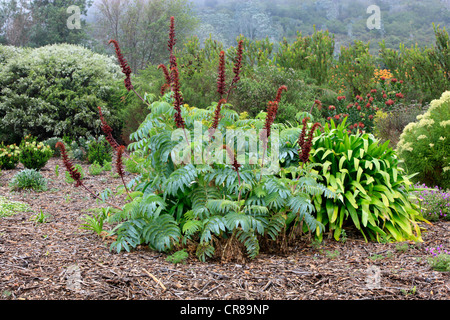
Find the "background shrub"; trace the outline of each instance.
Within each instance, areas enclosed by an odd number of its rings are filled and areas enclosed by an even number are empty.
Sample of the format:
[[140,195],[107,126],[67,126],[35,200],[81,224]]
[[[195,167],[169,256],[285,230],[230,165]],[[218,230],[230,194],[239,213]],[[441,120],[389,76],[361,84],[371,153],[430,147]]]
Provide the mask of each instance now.
[[417,44],[408,48],[403,44],[400,45],[398,50],[389,49],[384,42],[380,43],[380,56],[385,66],[391,70],[394,76],[400,79],[404,79],[407,85],[404,92],[409,100],[417,100],[420,102],[429,102],[438,97],[444,90],[450,90],[450,64],[449,60],[450,48],[450,39],[448,33],[445,29],[438,26],[434,26],[435,40],[435,45],[431,47],[419,47]]
[[47,190],[47,181],[40,172],[34,169],[24,169],[17,173],[11,180],[9,184],[10,189],[14,191],[28,189],[32,189],[35,191],[43,191]]
[[20,156],[20,148],[14,144],[5,146],[3,143],[0,143],[0,169],[7,169],[7,170],[15,168],[19,162]]
[[406,169],[410,174],[417,173],[414,179],[429,186],[438,186],[445,189],[450,188],[450,91],[445,91],[439,100],[433,100],[427,112],[422,115],[417,116],[417,121],[409,124],[405,127],[397,145],[397,151],[399,155],[404,161],[404,165]]
[[43,143],[51,148],[53,152],[53,156],[55,157],[59,157],[60,155],[60,149],[55,147],[57,142],[62,142],[64,141],[60,138],[56,137],[51,137],[51,138],[44,140]]
[[46,145],[42,142],[37,142],[35,138],[28,135],[22,141],[20,145],[20,162],[28,169],[34,169],[39,170],[44,167],[53,154],[53,152],[50,147]]
[[88,162],[92,164],[95,162],[102,166],[106,162],[111,162],[112,158],[112,148],[104,136],[100,136],[99,138],[90,140],[88,144],[87,156]]
[[19,51],[12,60],[8,58],[0,70],[0,140],[10,143],[19,143],[24,134],[31,134],[41,141],[54,136],[61,137],[66,134],[71,137],[84,136],[89,133],[94,134],[100,131],[98,112],[97,106],[108,106],[103,109],[111,127],[118,132],[121,126],[118,114],[120,99],[118,87],[122,81],[117,64],[113,58],[97,54],[80,46],[64,44],[59,44],[34,49]]

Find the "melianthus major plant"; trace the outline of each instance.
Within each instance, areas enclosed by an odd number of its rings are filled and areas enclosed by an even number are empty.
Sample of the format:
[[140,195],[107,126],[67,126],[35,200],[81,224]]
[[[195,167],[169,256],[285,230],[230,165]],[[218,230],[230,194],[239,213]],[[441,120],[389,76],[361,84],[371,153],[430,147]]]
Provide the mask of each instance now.
[[[254,258],[260,253],[260,239],[277,240],[281,235],[292,234],[308,230],[315,230],[324,227],[314,217],[313,196],[333,197],[333,193],[317,181],[312,173],[308,155],[310,150],[312,134],[306,136],[306,121],[303,128],[288,128],[274,123],[282,93],[288,89],[284,86],[280,87],[273,101],[268,102],[267,112],[256,119],[244,119],[228,107],[227,100],[239,79],[242,57],[242,42],[238,43],[234,65],[234,77],[227,85],[225,77],[225,55],[221,52],[218,70],[217,87],[218,100],[205,109],[193,108],[184,104],[180,88],[176,57],[173,52],[175,41],[174,20],[172,17],[169,42],[170,68],[160,65],[167,82],[161,89],[163,95],[160,100],[149,104],[150,113],[131,138],[135,141],[129,145],[128,151],[140,155],[135,167],[141,173],[127,185],[124,181],[127,202],[122,206],[112,205],[108,223],[118,223],[110,233],[117,236],[110,249],[120,252],[144,244],[155,250],[168,251],[177,246],[195,245],[196,254],[202,261],[215,255],[226,259],[237,248],[245,248],[247,257]],[[119,145],[112,136],[112,132],[99,108],[103,131],[107,139],[117,152],[116,171],[123,179],[122,155],[128,156],[124,147]],[[78,186],[85,187],[77,171],[68,158],[63,143],[59,144],[66,168]],[[279,154],[272,152],[288,141],[292,142],[290,150],[283,149],[291,158],[279,169]],[[124,68],[127,88],[133,89],[129,76],[129,70]],[[99,194],[89,190],[97,199],[108,200],[105,193]],[[115,42],[121,66],[126,66],[126,61],[121,55]],[[300,154],[305,164],[298,166]],[[222,252],[215,252],[220,245]],[[129,157],[128,161],[133,161],[136,157]],[[281,128],[280,139],[276,139]],[[318,126],[312,125],[313,132]]]

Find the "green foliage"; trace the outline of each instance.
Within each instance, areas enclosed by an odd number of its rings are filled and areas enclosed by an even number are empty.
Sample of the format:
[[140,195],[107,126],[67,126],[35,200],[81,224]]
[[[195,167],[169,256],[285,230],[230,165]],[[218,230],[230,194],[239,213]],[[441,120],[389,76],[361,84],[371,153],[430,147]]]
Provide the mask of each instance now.
[[434,26],[435,38],[435,45],[432,47],[419,47],[417,43],[409,48],[400,43],[399,50],[389,49],[384,42],[380,43],[380,56],[385,64],[393,73],[397,78],[404,79],[407,85],[405,92],[410,99],[416,99],[424,102],[428,102],[440,96],[443,91],[450,90],[450,65],[449,56],[450,44],[448,32],[444,28],[440,30],[439,26]]
[[[54,1],[38,0],[20,1],[8,1],[10,6],[0,3],[0,9],[7,9],[3,13],[8,22],[5,27],[15,29],[14,34],[6,33],[6,41],[11,44],[19,46],[38,47],[55,43],[69,43],[76,44],[85,43],[88,39],[85,17],[88,7],[92,4],[92,0],[60,0]],[[80,11],[80,25],[78,29],[69,29],[67,20],[71,15],[68,9],[71,5],[75,5]]]
[[97,213],[91,216],[86,214],[82,217],[80,218],[85,222],[81,224],[80,229],[88,230],[94,232],[98,235],[101,235],[104,230],[103,229],[104,222],[107,218],[109,214],[109,208],[100,208]]
[[100,175],[103,171],[103,167],[96,161],[94,161],[89,167],[89,174],[92,175]]
[[340,80],[338,83],[343,85],[348,94],[355,96],[367,93],[374,87],[374,72],[376,67],[375,62],[375,56],[371,55],[369,51],[369,43],[365,43],[361,41],[353,41],[355,42],[347,47],[341,47],[341,51],[335,68],[333,69],[335,77]]
[[53,156],[55,157],[59,157],[60,155],[60,149],[55,147],[57,142],[62,142],[64,141],[60,138],[56,137],[52,137],[43,141],[43,143],[51,148],[53,152]]
[[31,189],[35,191],[47,191],[47,179],[44,178],[40,172],[34,169],[24,169],[19,172],[13,176],[9,183],[10,189],[14,191],[20,190]]
[[319,108],[322,108],[322,114],[329,122],[332,118],[334,122],[338,124],[345,120],[349,124],[348,128],[351,133],[357,133],[358,130],[363,130],[372,134],[374,126],[374,119],[377,112],[396,113],[406,113],[401,107],[404,100],[401,92],[403,87],[403,82],[396,79],[389,80],[381,80],[379,84],[363,95],[359,95],[347,97],[343,95],[337,97],[335,101],[328,106],[323,105],[319,101]]
[[417,117],[417,121],[407,125],[404,129],[397,147],[397,151],[399,155],[404,161],[404,165],[406,169],[410,174],[417,173],[414,179],[423,183],[429,186],[438,186],[445,189],[450,188],[450,109],[450,91],[444,92],[439,100],[433,100],[427,112]]
[[185,264],[187,259],[189,255],[184,248],[181,250],[177,251],[171,255],[170,255],[166,258],[166,262],[167,261],[174,264],[182,263]]
[[3,217],[11,216],[20,212],[26,212],[31,211],[31,209],[29,205],[25,203],[17,201],[12,201],[3,196],[0,196],[0,218]]
[[5,63],[0,70],[0,139],[9,143],[18,143],[25,134],[30,134],[37,137],[40,142],[51,137],[61,137],[65,135],[75,138],[79,136],[94,135],[99,132],[98,106],[108,105],[102,110],[108,118],[109,124],[116,132],[120,132],[121,123],[118,118],[120,98],[115,91],[118,87],[120,82],[119,68],[113,58],[100,55],[80,46],[63,44],[47,46],[30,50],[25,50]]
[[88,145],[87,154],[87,158],[88,162],[92,164],[96,161],[99,165],[103,165],[106,162],[111,162],[112,158],[112,148],[108,142],[103,135],[97,139],[93,139],[89,141]]
[[[135,140],[129,147],[136,155],[141,175],[134,183],[134,191],[130,196],[133,200],[126,204],[123,209],[112,216],[111,221],[122,221],[113,232],[118,236],[111,248],[119,251],[123,249],[130,250],[140,244],[148,244],[151,248],[167,252],[176,244],[189,242],[197,244],[196,255],[202,261],[216,256],[215,241],[222,239],[228,243],[227,247],[232,250],[235,241],[242,244],[245,249],[245,255],[250,258],[256,257],[260,250],[260,238],[267,238],[275,242],[280,235],[285,233],[294,234],[308,230],[322,229],[322,225],[313,217],[312,197],[318,196],[333,197],[333,193],[315,180],[310,168],[298,168],[298,154],[286,149],[289,160],[282,158],[285,166],[283,172],[274,177],[270,175],[259,177],[261,169],[259,165],[244,164],[239,174],[226,164],[218,165],[204,163],[198,164],[194,161],[186,164],[173,162],[171,155],[177,145],[177,140],[172,141],[172,132],[176,129],[172,118],[173,110],[171,105],[163,101],[158,101],[151,104],[151,112],[131,138]],[[214,112],[214,106],[205,110],[183,106],[182,111],[187,128],[193,129],[195,119],[205,124],[202,133],[205,137]],[[248,123],[259,121],[262,128],[263,120],[241,118],[225,106],[222,109],[218,128],[251,128]],[[282,136],[290,136],[294,145],[301,130],[288,129]],[[204,148],[208,146],[207,140],[191,143],[192,148]],[[299,148],[292,145],[291,150]]]
[[78,160],[83,161],[87,160],[89,147],[89,143],[94,139],[93,137],[83,138],[85,137],[80,137],[76,140],[74,140],[70,141],[69,146],[69,150],[68,152],[70,157]]
[[386,237],[399,241],[420,239],[420,230],[416,221],[422,219],[415,205],[411,203],[409,191],[413,189],[407,177],[398,166],[398,160],[393,149],[388,148],[388,141],[382,145],[370,134],[347,135],[345,121],[336,127],[333,121],[315,141],[313,147],[312,161],[322,163],[319,173],[326,181],[329,188],[338,194],[336,199],[325,199],[316,198],[314,204],[317,211],[317,220],[327,226],[329,231],[334,233],[335,240],[339,239],[343,227],[350,224],[360,231],[366,240],[368,235],[370,239],[379,241]]
[[429,258],[428,261],[429,264],[432,269],[437,271],[444,272],[449,272],[450,270],[450,254],[446,253],[441,253],[437,255]]
[[314,26],[314,33],[310,36],[304,36],[299,32],[297,33],[297,37],[294,42],[290,44],[285,38],[283,41],[275,57],[276,64],[286,69],[292,68],[298,70],[305,70],[310,78],[315,79],[320,86],[328,80],[328,74],[332,63],[334,51],[335,43],[334,35],[330,34],[329,31],[316,31]]
[[30,217],[30,221],[31,220],[37,223],[47,223],[51,219],[51,215],[49,214],[44,213],[41,209],[40,212]]
[[13,169],[16,167],[19,162],[20,158],[20,148],[14,144],[12,145],[7,145],[5,146],[2,141],[2,143],[0,143],[0,169],[4,169],[8,170]]
[[20,150],[20,162],[28,169],[34,169],[39,170],[45,166],[50,158],[53,156],[53,152],[50,146],[45,145],[43,142],[37,142],[35,138],[28,135],[22,141],[19,146]]

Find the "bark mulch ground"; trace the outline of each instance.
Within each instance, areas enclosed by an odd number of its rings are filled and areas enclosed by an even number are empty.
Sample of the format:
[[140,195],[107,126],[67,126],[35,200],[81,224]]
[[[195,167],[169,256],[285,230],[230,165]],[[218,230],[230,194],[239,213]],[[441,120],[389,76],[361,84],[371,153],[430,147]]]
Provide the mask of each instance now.
[[[99,206],[84,190],[66,184],[60,159],[51,159],[42,172],[50,180],[47,192],[10,192],[7,183],[14,174],[23,168],[19,165],[17,169],[3,172],[0,178],[0,194],[14,200],[28,203],[33,210],[0,218],[0,299],[61,300],[111,300],[115,299],[134,300],[150,299],[155,300],[220,300],[236,299],[279,300],[303,299],[314,300],[447,300],[450,296],[450,273],[434,271],[428,264],[426,248],[441,245],[450,250],[450,223],[442,221],[423,226],[423,244],[408,243],[396,244],[367,243],[356,235],[350,235],[345,243],[326,239],[319,245],[305,239],[297,241],[285,254],[263,253],[253,260],[243,263],[200,262],[194,257],[189,257],[185,264],[174,264],[166,261],[167,255],[154,252],[143,246],[132,252],[119,254],[109,251],[110,241],[80,228],[82,214],[89,213],[88,208]],[[98,176],[86,175],[85,181],[87,185],[99,190],[120,184],[120,180],[111,176],[109,172]],[[29,219],[41,211],[52,216],[47,223],[37,223]],[[57,178],[54,169],[58,163],[61,174]]]

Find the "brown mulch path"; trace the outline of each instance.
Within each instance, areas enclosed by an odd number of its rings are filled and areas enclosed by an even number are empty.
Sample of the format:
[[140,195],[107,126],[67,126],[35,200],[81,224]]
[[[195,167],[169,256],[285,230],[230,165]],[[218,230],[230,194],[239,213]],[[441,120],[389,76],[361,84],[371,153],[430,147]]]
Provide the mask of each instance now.
[[[180,300],[225,300],[229,299],[286,300],[296,299],[321,300],[448,300],[450,296],[450,273],[434,271],[428,266],[426,248],[441,245],[450,250],[450,222],[441,221],[430,225],[424,225],[423,244],[410,243],[407,250],[401,251],[397,244],[366,243],[356,236],[350,236],[345,243],[326,240],[319,246],[313,246],[310,241],[302,240],[291,246],[286,254],[261,253],[255,260],[244,263],[199,262],[195,257],[189,257],[186,264],[175,264],[166,261],[166,256],[143,247],[129,253],[115,253],[109,251],[110,240],[101,238],[90,232],[79,228],[82,222],[79,218],[98,203],[81,188],[75,188],[65,182],[62,162],[54,157],[41,172],[50,180],[48,192],[10,192],[7,186],[9,179],[22,168],[20,164],[16,170],[4,171],[0,177],[0,194],[14,200],[26,202],[32,207],[33,211],[0,218],[0,300],[17,299],[44,300],[111,300],[115,299],[134,300],[151,299]],[[109,172],[95,177],[88,174],[87,165],[83,165],[86,173],[85,184],[100,191],[107,187],[112,188],[120,184],[120,180],[110,176]],[[380,282],[378,287],[372,288],[366,284],[370,268],[379,269]],[[29,218],[41,211],[52,216],[48,223],[36,223]],[[60,168],[60,176],[56,178],[54,170],[56,163]]]

